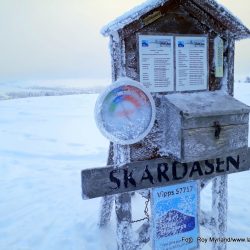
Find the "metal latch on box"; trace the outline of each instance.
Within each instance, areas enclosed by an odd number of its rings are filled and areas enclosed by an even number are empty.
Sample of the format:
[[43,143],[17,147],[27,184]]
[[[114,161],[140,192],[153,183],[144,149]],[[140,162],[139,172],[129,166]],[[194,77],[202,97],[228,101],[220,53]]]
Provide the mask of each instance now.
[[214,121],[214,126],[213,127],[215,128],[215,132],[214,135],[216,139],[219,139],[221,131],[221,127],[218,121],[216,121],[215,123]]

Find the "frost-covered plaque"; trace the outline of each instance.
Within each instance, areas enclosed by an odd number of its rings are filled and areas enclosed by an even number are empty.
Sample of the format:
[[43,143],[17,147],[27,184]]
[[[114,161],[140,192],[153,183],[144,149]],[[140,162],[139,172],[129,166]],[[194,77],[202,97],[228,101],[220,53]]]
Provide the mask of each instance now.
[[151,92],[163,92],[174,91],[174,47],[173,36],[143,35],[139,35],[139,53],[140,75],[140,82]]
[[204,90],[207,89],[208,83],[208,55],[207,36],[177,36],[175,40],[176,66],[176,90],[179,91]]
[[155,104],[151,95],[143,85],[129,78],[120,78],[106,89],[98,98],[95,108],[95,115],[96,123],[103,135],[113,142],[124,145],[127,145],[135,143],[143,139],[151,130],[154,124],[155,118]]
[[153,250],[166,250],[170,249],[177,250],[186,250],[198,248],[197,239],[199,233],[198,210],[198,191],[197,182],[193,181],[161,188],[156,188],[152,190],[152,217],[153,223],[152,238]]

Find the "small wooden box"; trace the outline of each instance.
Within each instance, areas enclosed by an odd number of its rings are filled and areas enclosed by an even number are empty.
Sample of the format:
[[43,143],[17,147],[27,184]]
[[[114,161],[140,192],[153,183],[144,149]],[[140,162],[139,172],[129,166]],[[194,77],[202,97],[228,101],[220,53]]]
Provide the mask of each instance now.
[[179,93],[167,95],[163,105],[167,116],[163,117],[164,131],[164,139],[165,145],[163,149],[163,153],[171,156],[181,162],[186,162],[211,159],[242,150],[247,150],[248,145],[249,107],[230,96],[221,92],[198,92],[194,93]]

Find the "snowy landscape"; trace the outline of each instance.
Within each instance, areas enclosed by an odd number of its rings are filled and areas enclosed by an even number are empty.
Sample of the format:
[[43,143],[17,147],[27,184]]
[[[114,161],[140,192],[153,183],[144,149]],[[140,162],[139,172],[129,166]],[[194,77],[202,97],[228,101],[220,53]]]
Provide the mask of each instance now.
[[[80,174],[82,169],[105,166],[109,142],[101,135],[95,124],[93,110],[98,94],[82,94],[78,92],[79,86],[75,87],[78,95],[46,96],[46,83],[40,97],[20,98],[16,95],[7,95],[17,90],[10,85],[0,86],[0,94],[9,100],[0,100],[0,160],[1,164],[0,177],[0,250],[9,250],[112,250],[116,249],[115,230],[115,217],[113,212],[110,226],[104,231],[99,230],[98,225],[100,206],[100,199],[82,200],[81,195],[81,181]],[[250,237],[250,197],[248,193],[250,172],[229,175],[229,201],[228,230],[227,237]],[[240,100],[250,105],[250,84],[237,82],[235,88],[235,97]],[[145,200],[137,193],[133,198],[133,214],[135,220],[143,217],[144,204]],[[211,205],[211,194],[209,186],[202,192],[201,203],[203,209],[207,210]],[[250,249],[250,242],[246,243],[228,243],[228,249]],[[22,93],[20,97],[24,97],[23,93],[30,93],[30,89],[22,85]],[[200,233],[203,238],[210,234],[202,227]],[[208,244],[201,244],[201,249],[210,249]],[[106,81],[102,81],[101,86],[105,86]],[[149,244],[143,249],[151,249]],[[65,90],[67,84],[60,89]],[[71,85],[71,90],[75,91]]]
[[[94,111],[98,96],[111,82],[110,75],[114,79],[124,75],[139,80],[147,87],[149,77],[155,88],[153,92],[158,93],[158,87],[164,82],[170,89],[163,87],[163,91],[201,91],[206,90],[209,73],[209,87],[213,89],[220,84],[220,92],[225,92],[235,73],[234,94],[235,98],[250,106],[250,74],[249,70],[250,42],[245,39],[250,37],[250,26],[249,3],[245,0],[232,1],[224,0],[213,1],[125,0],[91,0],[54,0],[33,1],[29,0],[0,1],[0,199],[0,250],[117,250],[117,241],[128,234],[121,230],[116,234],[116,213],[113,205],[110,223],[105,227],[99,228],[102,198],[82,200],[81,170],[107,166],[109,141],[102,135],[95,122]],[[250,250],[250,200],[249,189],[250,171],[228,175],[228,201],[227,232],[225,236],[245,240],[245,242],[227,243],[227,250]],[[187,221],[188,229],[195,228],[194,236],[199,230],[199,236],[205,239],[211,236],[211,232],[204,227],[196,228],[198,220],[196,216],[200,208],[204,211],[211,212],[212,204],[212,184],[210,183],[202,190],[200,200],[195,198],[198,183],[194,182],[193,203],[187,199],[174,210],[166,211],[166,200],[159,205],[161,223],[157,233],[162,237],[184,231],[182,221]],[[151,209],[157,214],[157,209],[144,197],[147,191],[132,192],[132,227],[135,232],[144,222],[145,215],[150,218],[151,229],[157,224],[152,222]],[[199,242],[201,250],[211,250],[212,243]],[[215,137],[219,137],[221,128],[219,122],[214,122]],[[160,241],[156,244],[152,240],[141,250],[152,250]],[[141,121],[146,120],[144,115],[138,118],[135,128],[136,132]],[[187,86],[183,89],[178,89],[178,79]],[[121,113],[127,117],[128,111],[121,105]],[[114,156],[116,164],[126,158]],[[192,45],[197,48],[190,54],[186,53]],[[151,42],[147,41],[145,34],[154,38]],[[172,230],[174,226],[180,224],[179,231]],[[184,39],[188,45],[182,53]],[[172,123],[172,127],[178,127],[174,117]],[[152,239],[159,239],[151,230]],[[167,221],[167,231],[161,234]],[[168,199],[169,208],[175,203]],[[187,72],[187,61],[192,66]],[[149,203],[148,211],[144,211],[145,205]],[[155,201],[152,191],[150,201]],[[174,137],[170,144],[177,144]],[[114,117],[112,112],[107,121]],[[214,48],[213,58],[209,57]],[[125,124],[119,120],[116,124]],[[122,134],[120,127],[116,130]],[[126,210],[129,206],[121,206]],[[140,39],[145,36],[141,44]],[[165,38],[161,40],[163,33]],[[110,131],[114,131],[112,125]],[[151,48],[150,43],[155,45]]]
[[79,79],[67,79],[39,80],[20,81],[6,82],[0,82],[0,100],[1,100],[30,97],[47,96],[58,96],[65,95],[82,94],[97,93],[103,90],[105,86],[109,83],[109,80],[99,79]]

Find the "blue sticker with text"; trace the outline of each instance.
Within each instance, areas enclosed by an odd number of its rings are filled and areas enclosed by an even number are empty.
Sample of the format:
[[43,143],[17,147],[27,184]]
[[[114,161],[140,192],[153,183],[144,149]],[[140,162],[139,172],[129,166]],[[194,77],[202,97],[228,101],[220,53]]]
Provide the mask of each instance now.
[[199,231],[198,216],[198,190],[196,181],[160,188],[156,188],[152,190],[152,210],[153,228],[152,232],[153,236],[153,249],[156,250],[185,250],[194,249],[198,248],[197,239]]

